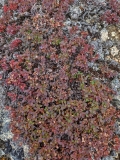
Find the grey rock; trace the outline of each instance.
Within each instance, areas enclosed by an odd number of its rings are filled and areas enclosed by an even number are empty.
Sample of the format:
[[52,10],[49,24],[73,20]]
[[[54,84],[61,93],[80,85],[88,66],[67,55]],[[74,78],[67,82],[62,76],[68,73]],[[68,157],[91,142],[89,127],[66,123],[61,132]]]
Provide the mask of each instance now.
[[120,135],[120,122],[118,121],[116,121],[115,126],[115,133],[118,135]]
[[2,150],[1,148],[0,151],[0,158],[2,155],[6,155],[5,154]]
[[98,5],[101,4],[105,6],[106,4],[106,0],[98,0],[96,1],[95,1]]
[[39,13],[41,15],[43,15],[42,8],[43,7],[39,4],[36,3],[32,6],[31,11],[32,14]]
[[104,60],[104,56],[105,52],[104,54],[102,43],[101,40],[97,39],[98,40],[92,41],[90,43],[93,47],[95,52],[97,53],[95,54],[99,54],[99,58],[100,60]]
[[93,68],[93,70],[98,71],[99,69],[98,65],[97,64],[92,62],[88,62],[88,66],[91,68]]
[[[4,91],[3,87],[0,85],[0,91],[1,97]],[[0,73],[3,73],[2,70]]]
[[112,105],[116,107],[118,109],[120,109],[120,81],[118,76],[120,75],[116,76],[118,77],[116,77],[111,81],[111,85],[112,89],[116,92],[116,94],[113,99],[111,103],[112,103]]
[[78,19],[82,12],[79,6],[71,6],[70,8],[70,12],[71,20],[78,20]]
[[100,49],[99,48],[99,43],[96,39],[96,41],[92,41],[91,44],[94,48],[94,50]]
[[71,26],[72,23],[69,17],[64,23],[64,24],[66,27]]
[[118,158],[118,153],[116,151],[112,150],[110,154],[112,157],[117,158]]
[[2,15],[2,9],[0,9],[0,18]]
[[0,4],[4,5],[7,1],[8,0],[0,0]]
[[107,156],[103,158],[101,159],[103,160],[115,160],[115,158],[111,156]]
[[101,48],[97,50],[97,54],[99,55],[99,60],[104,60],[104,54],[102,48]]
[[112,103],[112,105],[118,109],[120,109],[120,101],[117,99],[113,99],[111,103]]
[[9,122],[6,122],[2,130],[3,133],[7,132],[9,129]]
[[11,85],[10,84],[9,91],[15,90],[14,89],[15,87]]
[[113,46],[114,42],[110,40],[107,40],[105,44],[106,44],[106,47],[110,47],[109,48]]
[[118,90],[120,87],[120,81],[116,76],[111,82],[111,86],[114,91],[118,91]]

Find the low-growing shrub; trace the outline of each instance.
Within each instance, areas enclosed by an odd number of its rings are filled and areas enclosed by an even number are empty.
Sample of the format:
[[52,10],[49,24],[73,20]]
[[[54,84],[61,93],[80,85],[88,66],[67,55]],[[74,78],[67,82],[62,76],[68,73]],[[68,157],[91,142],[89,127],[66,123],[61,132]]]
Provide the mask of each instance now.
[[108,5],[110,9],[106,10],[102,16],[101,17],[102,20],[107,22],[109,24],[115,24],[120,22],[120,2],[117,0],[109,0],[108,3]]
[[[57,160],[64,159],[83,160],[95,158],[95,160],[98,160],[102,157],[108,155],[111,149],[120,150],[120,140],[114,132],[114,125],[116,120],[120,114],[110,103],[112,96],[114,93],[109,87],[101,82],[101,76],[97,78],[91,71],[88,65],[88,62],[94,62],[98,59],[98,55],[94,53],[94,49],[92,47],[87,41],[87,37],[88,33],[83,31],[79,35],[77,34],[78,28],[72,25],[69,31],[69,36],[65,35],[62,29],[66,11],[72,1],[68,0],[60,1],[60,3],[56,3],[56,1],[50,0],[43,0],[41,4],[43,8],[43,15],[36,14],[31,16],[31,19],[25,19],[22,23],[22,27],[17,30],[15,26],[11,25],[15,28],[10,31],[9,29],[11,26],[7,22],[7,29],[3,27],[4,23],[1,26],[0,31],[10,33],[13,37],[13,41],[10,41],[9,55],[3,56],[0,62],[0,66],[4,72],[3,77],[4,85],[7,90],[7,105],[6,109],[10,110],[11,114],[11,129],[14,134],[14,138],[16,141],[19,137],[23,137],[22,143],[26,143],[30,145],[31,160],[37,155],[38,157],[42,156],[44,160]],[[101,65],[100,74],[109,78],[114,76],[114,73],[105,67],[104,71]],[[30,5],[32,2],[28,0],[24,2],[21,0],[19,2],[18,11],[22,11],[21,3],[28,6],[25,10],[29,9]],[[19,35],[18,38],[14,39],[15,34]],[[22,46],[19,52],[18,46]],[[17,4],[18,0],[15,1]]]

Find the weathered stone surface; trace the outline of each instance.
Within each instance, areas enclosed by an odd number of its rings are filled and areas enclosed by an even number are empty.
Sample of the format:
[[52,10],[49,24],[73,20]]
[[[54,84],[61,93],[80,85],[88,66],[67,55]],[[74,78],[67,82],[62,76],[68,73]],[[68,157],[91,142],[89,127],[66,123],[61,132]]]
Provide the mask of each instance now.
[[0,0],[0,4],[4,5],[7,1],[8,0]]

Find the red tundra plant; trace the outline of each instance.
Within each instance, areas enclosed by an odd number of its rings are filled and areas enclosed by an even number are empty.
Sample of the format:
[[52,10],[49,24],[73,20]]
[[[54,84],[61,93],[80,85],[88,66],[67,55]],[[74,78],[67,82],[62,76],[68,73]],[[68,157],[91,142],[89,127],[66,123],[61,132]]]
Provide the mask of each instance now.
[[106,12],[101,16],[102,20],[106,21],[108,24],[117,23],[120,21],[120,16],[119,18],[120,14],[120,2],[117,1],[119,0],[109,0],[108,2],[110,8],[111,6],[111,10],[104,11]]
[[3,8],[3,10],[5,13],[9,11],[10,10],[8,6],[6,5],[4,5]]
[[12,101],[15,101],[17,97],[17,94],[9,92],[8,93],[8,97],[10,97]]
[[16,10],[16,8],[18,12],[19,11],[21,13],[28,11],[37,1],[38,0],[31,0],[33,1],[29,0],[25,0],[27,1],[21,0],[14,0],[14,2],[13,4],[13,0],[8,0],[8,3],[11,10]]
[[12,50],[18,47],[22,42],[22,40],[20,39],[14,39],[10,44],[10,50]]
[[2,24],[0,26],[0,33],[4,32],[6,28],[6,26]]
[[11,10],[12,11],[16,10],[18,6],[17,3],[9,3],[9,5],[5,5],[3,6],[3,10],[5,13]]
[[12,11],[16,10],[18,6],[18,4],[16,3],[9,3],[9,9]]
[[116,12],[112,12],[111,10],[106,10],[108,11],[105,11],[104,15],[100,18],[103,18],[101,19],[107,22],[108,24],[117,23],[119,22],[119,17]]
[[[110,103],[114,94],[114,92],[106,85],[102,83],[99,77],[97,78],[90,70],[87,62],[95,62],[99,56],[94,54],[93,49],[87,41],[87,35],[89,34],[83,31],[77,36],[78,27],[72,27],[69,31],[69,36],[67,37],[61,28],[63,23],[64,18],[63,13],[65,14],[68,7],[71,1],[67,0],[61,0],[59,4],[56,5],[56,0],[44,0],[42,3],[44,15],[42,16],[31,15],[31,19],[23,22],[20,30],[18,31],[26,45],[13,59],[10,57],[3,57],[0,61],[0,66],[6,75],[4,81],[4,85],[8,88],[6,97],[10,99],[10,105],[7,101],[7,107],[11,114],[11,129],[14,134],[14,137],[23,137],[22,143],[27,143],[30,148],[30,156],[29,160],[33,160],[35,156],[40,157],[42,156],[44,160],[59,160],[63,159],[65,160],[69,159],[76,160],[92,160],[92,156],[96,160],[98,160],[104,156],[108,155],[112,149],[120,150],[120,139],[114,132],[114,125],[116,121],[120,116],[120,111],[117,111]],[[13,54],[15,48],[19,46],[22,42],[19,37],[11,42],[10,46],[13,50],[9,52]],[[103,72],[101,67],[101,72],[109,78],[114,76],[112,72],[105,68]],[[25,6],[29,1],[16,0],[17,3],[23,2]],[[57,24],[56,19],[60,19],[60,25]],[[13,86],[12,92],[8,89]],[[47,9],[47,3],[51,7]],[[39,31],[35,32],[39,25]],[[17,108],[13,108],[14,105]]]
[[6,28],[6,24],[3,16],[2,18],[1,16],[0,21],[0,33],[4,33]]
[[[109,103],[112,97],[112,91],[107,87],[96,80],[90,75],[85,76],[81,73],[77,75],[72,74],[74,78],[71,79],[71,83],[70,87],[66,88],[64,83],[60,84],[62,85],[69,91],[69,95],[67,94],[69,98],[65,98],[65,92],[63,88],[58,90],[59,94],[57,93],[57,89],[55,90],[53,89],[49,91],[51,95],[55,92],[58,94],[56,101],[46,95],[47,89],[45,83],[42,82],[42,87],[40,84],[40,89],[36,93],[31,90],[26,91],[29,99],[29,104],[18,107],[14,112],[17,116],[12,116],[15,114],[11,114],[12,118],[12,124],[11,128],[16,138],[24,134],[24,140],[28,141],[30,146],[30,151],[33,155],[31,155],[31,160],[32,160],[36,153],[41,156],[45,159],[56,159],[54,160],[63,159],[69,159],[71,158],[75,160],[78,159],[82,160],[86,158],[92,160],[91,155],[92,153],[95,159],[98,160],[103,156],[109,155],[110,148],[118,150],[120,149],[120,139],[113,133],[115,121],[119,115],[119,112],[116,112],[116,109],[112,107]],[[70,92],[72,86],[75,82],[80,83],[80,88],[82,99],[75,100],[70,98],[73,92]],[[58,82],[62,82],[62,79],[67,79],[64,77],[64,73],[62,73]],[[39,74],[40,70],[36,70],[33,75],[35,76]],[[43,94],[47,96],[42,103]],[[56,87],[55,82],[58,86],[57,79],[52,86]],[[35,84],[35,88],[39,88],[36,82]],[[95,152],[91,153],[91,148]],[[31,106],[30,104],[34,104]],[[40,99],[39,94],[41,97]]]
[[11,24],[13,25],[8,25],[6,31],[7,29],[7,34],[11,35],[15,35],[18,31],[20,28],[20,26],[16,26],[16,24]]
[[120,15],[120,4],[119,0],[110,0],[109,3],[113,11],[115,11],[118,15],[119,17]]

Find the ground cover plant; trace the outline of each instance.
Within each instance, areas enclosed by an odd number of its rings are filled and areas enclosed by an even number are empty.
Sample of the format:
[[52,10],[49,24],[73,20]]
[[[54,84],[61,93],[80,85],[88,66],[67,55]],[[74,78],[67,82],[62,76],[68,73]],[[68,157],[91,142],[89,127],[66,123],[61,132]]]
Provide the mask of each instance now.
[[103,14],[101,18],[107,22],[107,23],[112,24],[113,23],[114,24],[119,22],[120,16],[120,2],[115,0],[110,0],[109,2],[109,6],[110,8],[106,10],[104,14]]
[[[115,92],[106,84],[102,83],[102,78],[112,78],[116,75],[111,70],[107,68],[107,64],[101,65],[97,74],[90,69],[88,63],[98,61],[99,54],[95,54],[94,49],[87,41],[88,32],[81,30],[78,35],[78,28],[72,25],[69,29],[67,36],[62,29],[64,26],[65,14],[69,6],[74,1],[70,0],[59,1],[47,0],[41,1],[42,11],[39,15],[37,11],[30,15],[25,15],[24,13],[30,10],[35,1],[26,0],[25,2],[21,0],[12,1],[8,0],[8,4],[3,7],[4,17],[0,18],[1,26],[0,24],[1,40],[3,43],[6,39],[6,45],[1,46],[3,55],[1,56],[0,65],[3,71],[3,73],[0,78],[3,79],[4,85],[6,89],[6,109],[10,110],[11,114],[11,129],[14,134],[14,140],[19,140],[19,138],[24,137],[20,143],[27,143],[30,147],[30,159],[32,160],[37,155],[38,157],[42,156],[44,160],[48,159],[51,160],[71,159],[76,160],[89,160],[93,157],[96,160],[108,155],[112,149],[119,150],[120,148],[120,140],[114,131],[114,126],[115,122],[120,115],[120,113],[110,102]],[[109,1],[112,5],[114,14],[111,21],[107,14],[104,20],[110,23],[119,21],[115,16],[119,16],[119,9],[115,10],[118,5],[115,5],[118,1]],[[13,17],[16,11],[19,13],[17,22]]]

